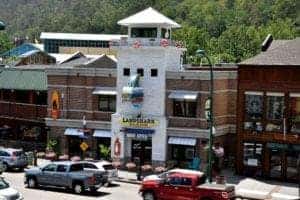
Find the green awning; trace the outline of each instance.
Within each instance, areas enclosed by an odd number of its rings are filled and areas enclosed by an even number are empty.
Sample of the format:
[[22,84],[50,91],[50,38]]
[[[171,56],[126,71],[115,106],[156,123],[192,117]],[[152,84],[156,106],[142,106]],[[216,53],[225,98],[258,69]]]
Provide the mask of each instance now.
[[46,91],[47,89],[47,79],[46,74],[44,71],[32,70],[7,70],[3,69],[0,73],[0,88],[3,89],[24,90],[31,90]]

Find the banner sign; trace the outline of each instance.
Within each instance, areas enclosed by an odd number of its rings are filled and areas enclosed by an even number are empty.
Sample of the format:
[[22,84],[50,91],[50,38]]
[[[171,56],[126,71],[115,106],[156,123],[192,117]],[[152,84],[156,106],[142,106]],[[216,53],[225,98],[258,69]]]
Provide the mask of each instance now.
[[121,120],[121,125],[128,127],[133,127],[144,128],[148,128],[153,127],[158,125],[158,121],[153,119],[145,118],[131,118],[123,117]]
[[59,95],[57,91],[53,91],[51,99],[51,116],[53,119],[57,119],[59,116]]

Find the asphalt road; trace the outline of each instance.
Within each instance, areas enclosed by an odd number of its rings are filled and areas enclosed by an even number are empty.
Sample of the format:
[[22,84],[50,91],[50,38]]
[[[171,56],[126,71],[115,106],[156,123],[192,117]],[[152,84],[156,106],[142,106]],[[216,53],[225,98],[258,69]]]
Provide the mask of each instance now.
[[139,186],[138,185],[123,183],[116,183],[109,187],[101,187],[96,194],[92,195],[88,193],[80,195],[73,194],[69,192],[64,189],[52,188],[47,188],[29,189],[24,186],[24,173],[20,172],[8,172],[1,175],[5,178],[5,180],[9,182],[11,186],[21,192],[25,200],[88,200],[92,199],[106,200],[139,200],[143,199],[138,195],[138,190]]

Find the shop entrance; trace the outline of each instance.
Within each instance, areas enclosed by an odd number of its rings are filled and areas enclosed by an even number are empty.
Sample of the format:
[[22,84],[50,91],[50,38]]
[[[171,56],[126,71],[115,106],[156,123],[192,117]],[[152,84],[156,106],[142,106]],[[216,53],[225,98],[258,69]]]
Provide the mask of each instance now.
[[135,161],[139,160],[140,164],[143,165],[147,163],[151,163],[152,157],[152,141],[150,140],[132,140],[132,160]]
[[70,157],[75,156],[82,156],[82,150],[80,148],[80,144],[82,143],[83,139],[82,139],[77,136],[68,136],[68,149],[69,155]]

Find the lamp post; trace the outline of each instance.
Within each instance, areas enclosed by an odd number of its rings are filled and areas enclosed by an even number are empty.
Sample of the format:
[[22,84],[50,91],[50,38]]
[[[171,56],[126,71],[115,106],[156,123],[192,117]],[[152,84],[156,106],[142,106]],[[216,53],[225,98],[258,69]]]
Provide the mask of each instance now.
[[206,117],[209,123],[209,139],[208,166],[207,172],[209,184],[210,183],[212,182],[212,157],[213,133],[213,123],[214,125],[213,116],[213,82],[213,67],[210,58],[209,58],[204,50],[198,49],[196,52],[196,56],[198,56],[201,58],[206,58],[209,64],[210,72],[210,93],[209,98],[206,103],[206,108],[207,112]]
[[5,25],[1,20],[0,22],[0,31],[5,29],[6,26]]

